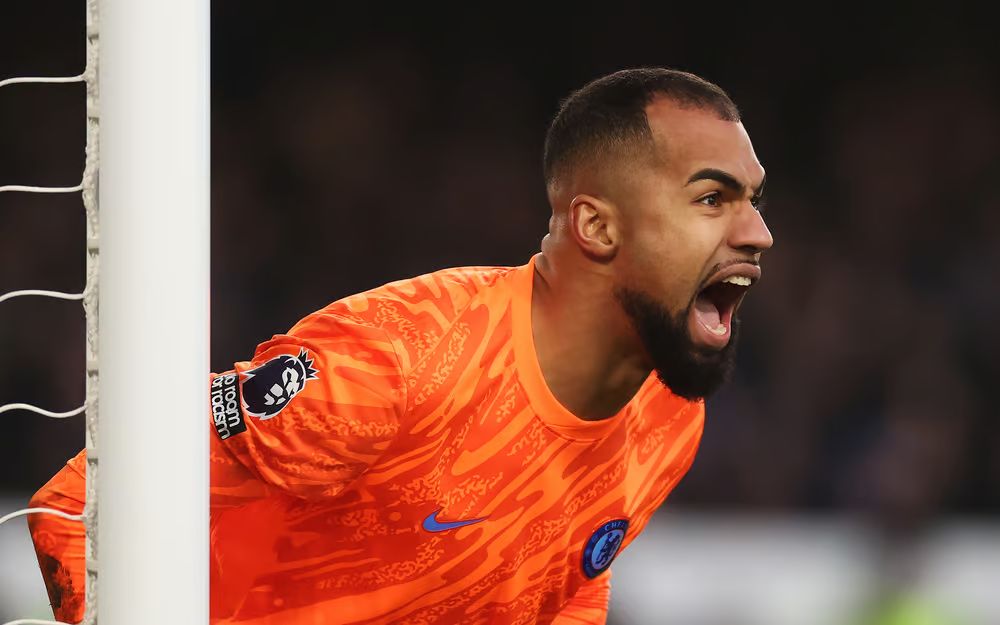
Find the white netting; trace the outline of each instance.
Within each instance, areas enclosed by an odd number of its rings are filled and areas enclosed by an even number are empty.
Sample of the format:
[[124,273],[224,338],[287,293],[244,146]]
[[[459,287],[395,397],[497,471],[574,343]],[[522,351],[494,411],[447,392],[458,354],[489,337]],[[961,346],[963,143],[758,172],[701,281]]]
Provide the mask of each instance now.
[[49,514],[73,521],[83,521],[84,515],[74,515],[48,508],[26,508],[8,514],[0,518],[0,524],[16,518],[30,514],[42,513]]
[[21,290],[10,292],[0,295],[0,303],[9,299],[25,296],[40,296],[60,299],[73,300],[80,300],[84,299],[84,293],[71,293],[43,290]]
[[47,187],[18,185],[6,185],[0,187],[0,192],[20,192],[43,193],[70,193],[82,191],[82,186],[78,185],[71,187]]
[[36,83],[69,83],[80,82],[85,79],[83,74],[71,77],[22,77],[0,80],[0,88],[6,86],[15,84]]
[[[87,499],[83,515],[73,515],[46,508],[25,508],[0,517],[0,525],[12,519],[32,514],[50,514],[74,521],[84,521],[87,534],[86,556],[87,560],[86,611],[83,623],[90,625],[96,624],[96,485],[98,453],[96,447],[98,375],[98,290],[99,228],[97,193],[99,133],[98,96],[98,0],[87,0],[87,17],[86,68],[83,74],[69,77],[31,77],[13,78],[0,81],[0,88],[25,83],[64,83],[85,82],[87,103],[87,139],[85,169],[80,184],[67,187],[44,187],[25,185],[0,185],[0,192],[61,193],[81,192],[86,216],[86,284],[82,293],[70,293],[42,290],[24,290],[0,294],[0,303],[17,297],[36,296],[82,301],[86,317],[86,385],[84,405],[66,412],[55,412],[27,404],[16,403],[0,406],[0,413],[16,410],[26,410],[52,418],[66,418],[86,412],[86,446],[88,454]],[[56,621],[32,619],[19,619],[3,625],[59,625]]]

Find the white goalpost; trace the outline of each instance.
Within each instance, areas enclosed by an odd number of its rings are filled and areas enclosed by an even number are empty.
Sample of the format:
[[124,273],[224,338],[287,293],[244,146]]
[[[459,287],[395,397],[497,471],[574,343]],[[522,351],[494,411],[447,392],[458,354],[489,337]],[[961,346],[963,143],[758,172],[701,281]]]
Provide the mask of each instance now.
[[[205,625],[208,621],[208,457],[207,384],[209,368],[209,173],[210,169],[209,0],[87,0],[87,69],[73,77],[0,79],[0,88],[21,83],[87,83],[87,159],[82,181],[74,186],[0,185],[0,193],[82,193],[87,225],[87,272],[84,292],[72,293],[35,289],[0,294],[0,303],[16,297],[35,296],[82,301],[86,314],[86,397],[84,405],[61,413],[22,403],[1,405],[0,413],[19,410],[61,419],[86,413],[87,505],[82,517],[44,508],[22,509],[0,518],[0,523],[30,514],[52,514],[85,524],[87,535],[86,625]],[[53,624],[55,620],[19,619],[6,625]]]
[[199,625],[208,620],[208,459],[207,384],[209,364],[209,0],[99,0],[100,231],[99,412],[95,455],[97,480],[96,591],[97,621],[102,625]]

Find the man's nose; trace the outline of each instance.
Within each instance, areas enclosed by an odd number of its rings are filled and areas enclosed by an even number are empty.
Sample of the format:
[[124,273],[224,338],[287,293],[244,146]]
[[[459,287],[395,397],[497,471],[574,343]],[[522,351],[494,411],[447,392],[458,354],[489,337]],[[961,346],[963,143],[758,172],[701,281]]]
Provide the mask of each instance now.
[[737,212],[731,225],[729,243],[732,248],[753,254],[757,254],[770,248],[773,244],[773,238],[760,212],[747,201]]

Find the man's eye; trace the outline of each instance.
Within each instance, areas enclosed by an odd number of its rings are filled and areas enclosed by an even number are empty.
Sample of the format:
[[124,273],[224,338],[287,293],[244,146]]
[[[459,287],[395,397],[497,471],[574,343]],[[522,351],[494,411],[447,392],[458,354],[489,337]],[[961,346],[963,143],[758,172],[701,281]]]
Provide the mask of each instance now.
[[698,200],[698,202],[709,206],[715,207],[720,206],[721,202],[721,198],[719,192],[714,192]]
[[751,206],[759,212],[763,209],[764,203],[763,199],[759,196],[755,196],[750,199]]

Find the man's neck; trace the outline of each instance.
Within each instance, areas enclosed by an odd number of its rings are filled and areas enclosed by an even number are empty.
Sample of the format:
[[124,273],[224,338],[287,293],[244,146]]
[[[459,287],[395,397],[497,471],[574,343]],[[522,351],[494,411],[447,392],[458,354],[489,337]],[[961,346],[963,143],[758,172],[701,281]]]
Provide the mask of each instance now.
[[556,259],[543,253],[536,258],[531,307],[531,323],[536,355],[547,386],[560,403],[579,418],[586,420],[601,420],[613,416],[634,396],[650,373],[651,367],[626,316],[612,294],[611,285],[606,276],[585,273],[578,268],[560,265]]

